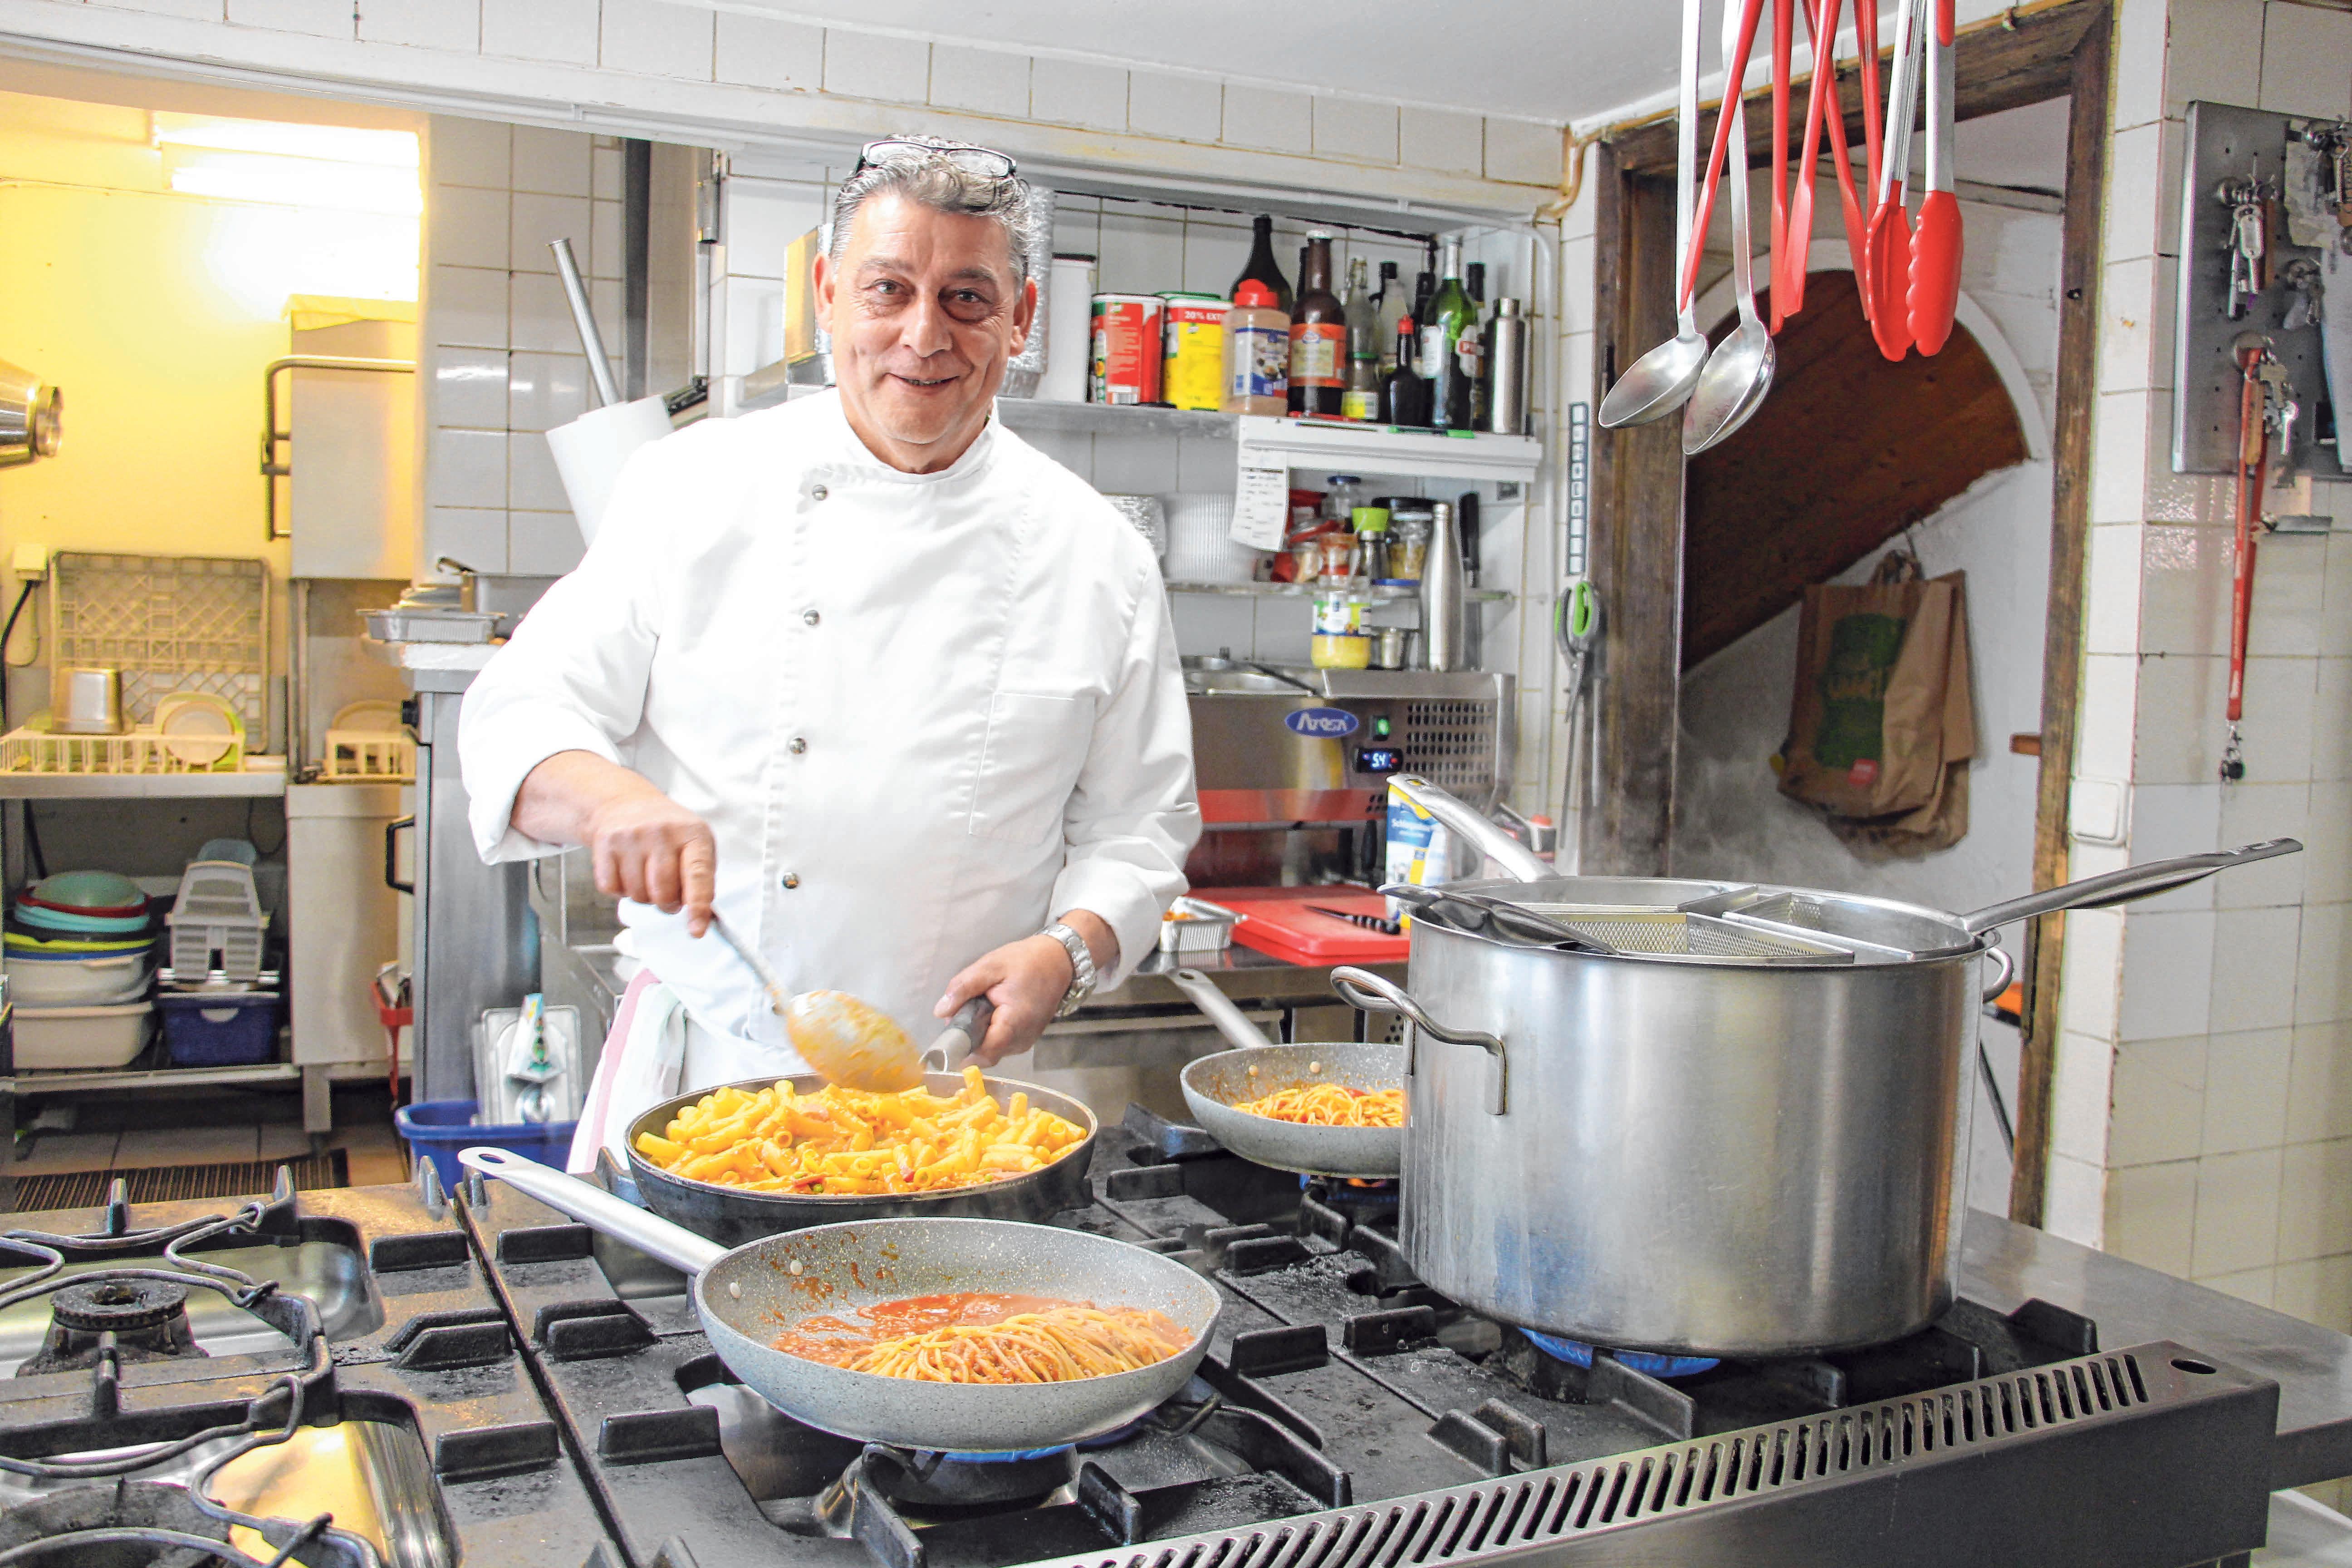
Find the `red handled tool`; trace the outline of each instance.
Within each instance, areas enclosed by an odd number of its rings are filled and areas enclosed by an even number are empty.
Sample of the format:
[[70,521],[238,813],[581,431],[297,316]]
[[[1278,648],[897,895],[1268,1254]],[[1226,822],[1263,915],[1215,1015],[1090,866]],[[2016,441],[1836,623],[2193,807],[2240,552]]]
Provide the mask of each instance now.
[[1769,228],[1770,257],[1767,273],[1770,293],[1770,330],[1777,334],[1788,311],[1784,310],[1783,284],[1789,238],[1789,200],[1790,107],[1794,0],[1774,0],[1772,101],[1772,173]]
[[1908,301],[1911,229],[1905,202],[1910,137],[1921,73],[1919,57],[1924,29],[1919,0],[1903,0],[1899,9],[1882,161],[1875,184],[1875,201],[1866,238],[1867,264],[1864,286],[1870,297],[1873,333],[1886,359],[1900,361],[1912,344]]
[[1841,0],[1821,0],[1819,19],[1810,5],[1806,12],[1809,45],[1813,54],[1812,76],[1790,219],[1790,246],[1783,275],[1774,280],[1775,316],[1782,314],[1780,301],[1786,297],[1785,315],[1793,316],[1802,309],[1812,229],[1816,163],[1824,116],[1832,121],[1841,190],[1844,199],[1850,246],[1860,266],[1862,220],[1844,147],[1843,112],[1837,91],[1835,44]]
[[1735,52],[1737,58],[1726,58],[1725,90],[1696,214],[1692,225],[1687,250],[1677,291],[1678,300],[1693,296],[1722,172],[1734,116],[1730,110],[1744,88],[1745,74],[1762,13],[1764,0],[1745,0]]
[[1926,192],[1910,247],[1909,324],[1913,342],[1923,355],[1937,354],[1950,336],[1958,300],[1963,248],[1962,217],[1953,190],[1954,89],[1955,85],[1954,0],[1937,0],[1934,25],[1926,29]]
[[[2231,724],[2230,752],[2233,757],[2239,745],[2235,726],[2242,716],[2243,686],[2256,542],[2255,527],[2266,468],[2267,431],[2261,368],[2272,351],[2259,340],[2241,345],[2237,356],[2242,368],[2239,451],[2236,470],[2231,638],[2225,717]],[[2230,777],[2225,761],[2223,776]]]

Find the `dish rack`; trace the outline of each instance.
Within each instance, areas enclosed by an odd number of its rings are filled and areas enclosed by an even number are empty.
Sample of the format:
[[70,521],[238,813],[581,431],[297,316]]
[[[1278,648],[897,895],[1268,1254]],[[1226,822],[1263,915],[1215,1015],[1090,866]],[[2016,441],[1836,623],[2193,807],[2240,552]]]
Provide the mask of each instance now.
[[[123,717],[135,725],[151,722],[159,700],[177,691],[202,691],[219,697],[236,710],[247,736],[266,736],[268,677],[268,586],[265,563],[254,559],[124,555],[61,552],[51,562],[50,618],[51,668],[110,667],[121,670]],[[131,768],[36,771],[202,771]]]
[[43,774],[154,774],[236,773],[244,769],[245,752],[242,738],[224,742],[226,749],[208,763],[194,764],[173,753],[165,736],[147,727],[119,735],[61,734],[23,726],[0,736],[0,772]]
[[325,735],[320,777],[328,781],[360,782],[406,782],[414,779],[415,764],[415,742],[409,735],[392,731],[330,729]]
[[170,984],[191,988],[215,978],[235,984],[249,985],[261,977],[268,916],[260,907],[251,868],[234,860],[196,860],[185,867],[174,907],[165,915],[169,931]]

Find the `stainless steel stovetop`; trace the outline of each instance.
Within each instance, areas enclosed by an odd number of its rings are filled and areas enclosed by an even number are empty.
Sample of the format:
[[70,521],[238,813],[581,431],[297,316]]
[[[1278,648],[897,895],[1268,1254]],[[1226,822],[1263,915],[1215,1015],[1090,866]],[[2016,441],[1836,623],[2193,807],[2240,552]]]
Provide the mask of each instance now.
[[0,1242],[0,1563],[196,1563],[197,1540],[320,1568],[1401,1568],[1407,1563],[1968,1563],[2169,1568],[2231,1559],[2260,1543],[2272,1489],[2352,1473],[2352,1340],[1981,1215],[1971,1219],[1959,1303],[1926,1334],[1868,1352],[1720,1366],[1666,1381],[1605,1352],[1581,1366],[1422,1287],[1395,1247],[1393,1194],[1298,1180],[1236,1161],[1184,1130],[1140,1120],[1104,1133],[1089,1205],[1055,1219],[1187,1258],[1227,1300],[1200,1378],[1142,1424],[1081,1448],[990,1458],[866,1447],[795,1424],[732,1382],[699,1331],[678,1275],[509,1191],[394,1187],[21,1216]]

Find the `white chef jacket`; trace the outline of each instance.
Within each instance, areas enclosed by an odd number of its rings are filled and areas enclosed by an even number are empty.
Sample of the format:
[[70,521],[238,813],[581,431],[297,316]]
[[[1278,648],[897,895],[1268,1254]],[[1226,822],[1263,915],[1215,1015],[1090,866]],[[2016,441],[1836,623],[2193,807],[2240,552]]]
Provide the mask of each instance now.
[[[552,586],[467,691],[458,746],[478,850],[492,863],[555,852],[511,826],[513,801],[525,774],[550,755],[576,748],[629,766],[712,827],[718,848],[716,906],[731,927],[756,942],[790,990],[845,989],[888,1011],[921,1044],[939,1030],[931,1010],[955,972],[1071,908],[1092,910],[1118,934],[1118,984],[1150,951],[1199,827],[1187,705],[1162,584],[1150,546],[1097,492],[993,420],[949,469],[908,475],[872,457],[830,392],[732,420],[705,420],[632,457],[583,564]],[[704,1028],[782,1046],[784,1037],[756,984],[716,935],[690,938],[681,915],[624,900],[622,945],[672,986]]]

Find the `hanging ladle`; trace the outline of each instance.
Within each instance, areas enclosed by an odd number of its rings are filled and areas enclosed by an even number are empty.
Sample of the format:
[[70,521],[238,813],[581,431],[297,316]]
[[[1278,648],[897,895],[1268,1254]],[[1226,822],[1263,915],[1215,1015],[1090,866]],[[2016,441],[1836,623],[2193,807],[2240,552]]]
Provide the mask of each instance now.
[[1682,259],[1689,249],[1696,193],[1696,124],[1703,0],[1684,0],[1679,108],[1675,261],[1678,314],[1676,336],[1644,352],[1614,383],[1601,402],[1598,417],[1601,426],[1614,428],[1654,421],[1680,408],[1692,395],[1708,355],[1708,342],[1696,322],[1694,291],[1684,283]]
[[1714,349],[1684,410],[1683,449],[1687,457],[1706,451],[1739,429],[1761,405],[1770,386],[1776,364],[1774,343],[1769,329],[1757,311],[1753,287],[1747,137],[1744,111],[1745,54],[1738,49],[1740,28],[1735,10],[1727,6],[1723,45],[1727,64],[1723,113],[1730,118],[1729,159],[1723,179],[1730,188],[1734,281],[1739,320],[1737,328]]

